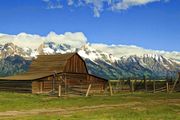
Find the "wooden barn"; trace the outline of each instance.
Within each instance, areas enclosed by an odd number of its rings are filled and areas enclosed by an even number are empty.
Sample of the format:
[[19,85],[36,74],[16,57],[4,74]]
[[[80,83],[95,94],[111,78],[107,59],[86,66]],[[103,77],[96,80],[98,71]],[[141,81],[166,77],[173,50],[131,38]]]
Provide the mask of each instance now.
[[37,59],[33,60],[32,64],[31,64],[28,72],[21,74],[13,76],[6,77],[0,78],[0,91],[14,91],[19,92],[36,93],[40,93],[57,94],[57,92],[59,96],[63,95],[74,94],[82,94],[87,96],[90,92],[90,94],[95,93],[103,93],[108,82],[106,79],[101,78],[94,75],[89,74],[86,65],[85,61],[76,53],[70,53],[66,54],[46,55],[39,55]]

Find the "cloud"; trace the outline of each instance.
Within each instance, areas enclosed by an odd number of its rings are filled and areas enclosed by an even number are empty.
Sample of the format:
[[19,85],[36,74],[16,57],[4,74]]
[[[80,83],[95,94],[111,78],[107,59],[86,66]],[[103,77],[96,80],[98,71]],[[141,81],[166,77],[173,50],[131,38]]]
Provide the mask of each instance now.
[[47,9],[56,9],[63,8],[63,6],[60,1],[61,0],[43,0],[43,3],[44,1],[47,5]]
[[131,7],[135,6],[139,6],[148,4],[154,2],[159,2],[162,0],[123,0],[113,5],[112,8],[114,10],[125,10]]
[[100,12],[102,12],[104,8],[104,3],[110,1],[108,0],[84,0],[86,5],[88,5],[92,6],[94,13],[95,18],[96,17],[100,17]]
[[86,44],[87,40],[86,36],[81,32],[71,33],[72,32],[67,32],[63,34],[61,34],[59,35],[54,32],[50,32],[46,37],[46,41],[53,42],[60,44],[66,44],[70,45],[75,48],[79,48],[83,45]]
[[74,1],[72,0],[68,0],[68,5],[73,5]]
[[28,47],[33,49],[37,49],[42,43],[47,42],[54,42],[60,44],[62,43],[70,45],[75,48],[79,48],[87,42],[87,38],[85,36],[82,32],[74,32],[76,33],[67,32],[63,34],[59,34],[59,35],[54,32],[50,32],[47,36],[34,35],[25,33],[21,33],[17,35],[0,34],[0,44],[10,43],[10,42],[15,44],[20,47]]
[[[106,11],[104,10],[118,11],[125,10],[132,7],[136,6],[140,6],[156,2],[167,2],[171,0],[66,0],[67,5],[71,7],[72,6],[84,7],[88,7],[92,9],[94,13],[95,18],[96,17],[100,17],[101,12]],[[63,5],[60,3],[64,0],[60,1],[62,0],[43,0],[46,4],[47,2],[48,9],[63,8]]]
[[100,14],[98,9],[96,8],[94,8],[94,16],[96,17],[100,17]]

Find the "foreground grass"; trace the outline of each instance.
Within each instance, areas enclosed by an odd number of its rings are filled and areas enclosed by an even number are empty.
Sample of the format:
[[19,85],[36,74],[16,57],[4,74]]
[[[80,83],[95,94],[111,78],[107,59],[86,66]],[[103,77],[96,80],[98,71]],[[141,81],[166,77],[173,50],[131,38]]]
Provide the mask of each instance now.
[[119,108],[109,109],[99,110],[84,112],[77,112],[70,115],[52,114],[54,115],[39,115],[27,117],[18,117],[15,119],[26,120],[179,120],[180,118],[180,117],[175,111],[179,109],[179,108],[174,107],[175,109],[172,107],[162,106],[155,106],[155,107],[148,110],[147,109],[145,106],[146,110],[143,108],[143,110],[137,110],[133,108]]
[[[82,119],[91,120],[180,120],[180,93],[167,94],[163,93],[155,94],[141,93],[137,93],[124,95],[120,94],[112,97],[108,96],[96,96],[85,98],[86,97],[66,98],[58,98],[41,95],[10,93],[0,92],[0,112],[11,111],[26,111],[36,109],[59,109],[57,108],[67,109],[67,112],[62,114],[58,112],[52,113],[40,114],[36,115],[18,116],[13,117],[13,120],[70,120],[84,120]],[[100,105],[106,105],[107,107],[102,108],[82,110],[78,111],[68,112],[68,108],[80,108],[86,106],[97,106]],[[117,104],[123,105],[120,107],[108,107],[109,105],[115,105]],[[12,120],[12,118],[8,118],[6,119]],[[132,104],[137,103],[139,104]],[[4,119],[6,118],[1,118]]]

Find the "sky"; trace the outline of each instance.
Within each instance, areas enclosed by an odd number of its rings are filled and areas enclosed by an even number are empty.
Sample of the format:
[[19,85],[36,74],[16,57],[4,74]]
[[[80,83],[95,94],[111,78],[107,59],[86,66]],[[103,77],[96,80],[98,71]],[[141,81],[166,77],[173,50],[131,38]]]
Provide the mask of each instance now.
[[180,44],[180,0],[0,0],[0,33],[15,35],[21,33],[36,34],[42,36],[46,36],[52,31],[59,35],[68,32],[75,33],[73,32],[83,33],[88,42],[93,43],[101,43],[109,45],[134,45],[149,49],[172,51],[180,51],[179,42]]

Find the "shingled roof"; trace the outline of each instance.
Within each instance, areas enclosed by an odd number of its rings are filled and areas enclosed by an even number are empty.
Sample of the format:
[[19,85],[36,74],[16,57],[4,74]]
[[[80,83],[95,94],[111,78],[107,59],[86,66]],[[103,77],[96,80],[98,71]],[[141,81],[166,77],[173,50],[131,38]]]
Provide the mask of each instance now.
[[60,73],[64,71],[64,68],[66,64],[68,59],[70,59],[73,55],[77,54],[78,55],[77,53],[68,53],[66,54],[47,55],[39,55],[37,59],[33,60],[32,64],[31,64],[28,72],[21,74],[13,76],[11,76],[0,78],[0,80],[34,80],[45,77],[53,75],[53,72]]

